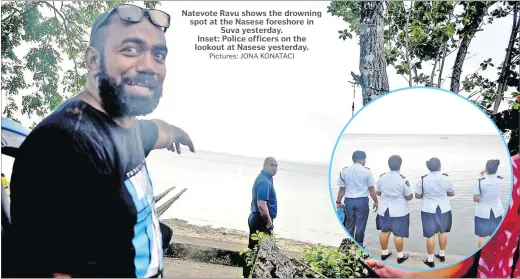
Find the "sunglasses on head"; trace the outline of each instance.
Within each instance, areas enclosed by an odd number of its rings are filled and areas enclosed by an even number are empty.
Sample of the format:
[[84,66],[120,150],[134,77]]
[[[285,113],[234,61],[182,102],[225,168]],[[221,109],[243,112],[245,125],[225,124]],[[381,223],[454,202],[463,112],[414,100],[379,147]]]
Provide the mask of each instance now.
[[103,21],[99,23],[97,28],[92,33],[94,34],[97,29],[105,23],[112,14],[116,13],[122,21],[134,23],[138,23],[143,20],[143,17],[147,16],[152,24],[163,29],[164,33],[170,26],[170,15],[163,11],[155,9],[141,8],[141,7],[129,4],[122,4],[117,6],[105,17]]

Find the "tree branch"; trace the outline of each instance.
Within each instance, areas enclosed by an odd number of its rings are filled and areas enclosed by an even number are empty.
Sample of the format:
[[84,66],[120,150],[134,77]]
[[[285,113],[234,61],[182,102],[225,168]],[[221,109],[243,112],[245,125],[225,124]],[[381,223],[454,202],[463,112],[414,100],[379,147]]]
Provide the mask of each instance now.
[[406,23],[404,32],[405,46],[405,53],[408,66],[409,84],[410,88],[411,87],[413,86],[412,79],[411,69],[412,67],[410,63],[409,50],[408,51],[409,46],[408,37],[408,33],[409,21],[413,7],[413,2],[411,2],[410,7],[407,14],[406,19]]
[[[445,43],[444,45],[441,63],[439,70],[438,80],[437,85],[438,88],[440,88],[442,80],[442,75],[444,67],[446,57],[448,56],[446,55],[448,43],[450,39],[451,38],[448,38]],[[448,24],[451,23],[451,19],[456,5],[459,3],[455,2],[453,7],[454,7],[452,11],[449,15],[448,20]]]
[[[67,40],[72,41],[70,37],[70,33],[71,35],[72,33],[67,24],[67,21],[64,15],[52,4],[46,1],[41,1],[38,3],[43,3],[45,4],[54,11],[55,15],[58,14],[61,18],[63,21],[63,25],[66,30],[65,33]],[[76,61],[69,48],[69,53],[70,57],[74,64],[74,68],[76,76],[76,82],[78,81],[77,79],[79,76],[79,74]],[[56,16],[56,20],[60,21],[58,19]]]
[[511,54],[514,47],[514,43],[516,39],[516,36],[520,27],[520,22],[517,17],[518,15],[518,8],[519,4],[515,3],[514,9],[513,23],[513,27],[512,29],[507,51],[506,56],[504,60],[503,67],[500,74],[497,92],[494,102],[493,114],[497,113],[507,82],[506,80],[506,74],[511,64]]
[[434,63],[430,78],[430,86],[433,86],[433,82],[435,75],[435,71],[439,60],[440,54],[440,52],[437,52],[437,53]]
[[13,7],[12,9],[15,10],[14,12],[2,19],[1,20],[1,21],[5,21],[7,20],[14,15],[18,13],[21,13],[22,11]]

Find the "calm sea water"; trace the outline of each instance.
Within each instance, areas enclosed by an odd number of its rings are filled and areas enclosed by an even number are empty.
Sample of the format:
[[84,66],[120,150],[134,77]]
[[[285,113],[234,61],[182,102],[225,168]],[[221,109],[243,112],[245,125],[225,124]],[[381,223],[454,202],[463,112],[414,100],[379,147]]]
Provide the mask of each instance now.
[[[475,250],[477,240],[473,233],[474,225],[473,219],[475,204],[472,200],[472,193],[474,184],[479,176],[479,172],[484,169],[487,159],[500,159],[501,163],[499,167],[498,174],[504,177],[501,190],[501,199],[505,209],[507,207],[511,191],[511,172],[508,152],[500,136],[453,135],[449,136],[441,135],[344,135],[340,141],[336,150],[332,165],[331,185],[332,192],[335,198],[338,190],[336,184],[339,173],[342,168],[351,164],[351,155],[354,150],[361,149],[367,153],[367,166],[373,171],[376,181],[381,174],[388,171],[388,158],[395,153],[403,158],[401,173],[407,177],[414,189],[421,176],[429,173],[424,162],[432,157],[437,157],[441,160],[442,172],[447,173],[455,188],[455,196],[450,199],[452,208],[453,218],[452,230],[448,237],[448,253],[465,256]],[[425,241],[422,235],[422,226],[420,216],[420,200],[414,198],[409,204],[411,222],[410,227],[410,238],[405,241],[405,249],[415,251],[425,251]],[[378,233],[375,226],[376,213],[371,212],[367,226],[365,244],[369,247],[379,248]]]
[[[339,170],[350,164],[351,151],[359,148],[365,150],[368,155],[367,166],[372,169],[376,177],[387,170],[387,158],[393,154],[400,154],[404,159],[402,171],[413,185],[427,171],[423,163],[431,156],[439,156],[443,165],[443,171],[449,174],[455,185],[457,195],[452,200],[454,219],[453,231],[450,235],[448,252],[454,254],[466,254],[474,250],[476,239],[473,235],[473,217],[474,204],[471,200],[472,185],[485,165],[486,159],[499,158],[502,162],[499,172],[504,178],[502,196],[503,204],[507,205],[510,183],[509,156],[499,136],[449,136],[447,140],[440,140],[438,136],[343,136],[338,146],[332,168],[332,181],[334,187]],[[147,160],[156,195],[171,186],[177,186],[175,193],[186,187],[186,192],[165,214],[162,218],[177,218],[186,220],[197,225],[206,225],[248,231],[247,218],[249,214],[253,182],[262,168],[263,159],[200,151],[195,154],[186,152],[181,155],[162,150],[152,151]],[[275,232],[281,237],[329,245],[338,246],[346,235],[335,214],[335,210],[331,201],[328,180],[328,163],[305,164],[285,161],[279,161],[279,170],[274,180],[279,202],[279,214],[275,222]],[[410,202],[411,213],[411,238],[405,242],[407,250],[424,251],[418,200],[414,200]],[[371,213],[367,229],[366,244],[370,247],[378,248],[378,233],[375,229],[375,213]],[[2,170],[10,177],[11,161],[2,155]],[[338,189],[333,188],[334,195]]]
[[[162,190],[172,185],[176,185],[178,191],[183,188],[189,188],[182,197],[165,213],[164,218],[169,218],[173,217],[183,219],[198,225],[208,225],[239,230],[248,231],[247,219],[249,215],[253,183],[262,168],[263,159],[200,151],[197,151],[196,155],[190,154],[177,155],[162,151],[153,151],[147,161],[154,185],[158,189]],[[278,216],[274,223],[276,234],[282,237],[331,245],[338,246],[346,235],[332,210],[329,191],[327,186],[328,176],[328,164],[305,164],[289,162],[279,160],[279,168],[278,173],[274,178],[274,185],[276,189],[278,201]]]

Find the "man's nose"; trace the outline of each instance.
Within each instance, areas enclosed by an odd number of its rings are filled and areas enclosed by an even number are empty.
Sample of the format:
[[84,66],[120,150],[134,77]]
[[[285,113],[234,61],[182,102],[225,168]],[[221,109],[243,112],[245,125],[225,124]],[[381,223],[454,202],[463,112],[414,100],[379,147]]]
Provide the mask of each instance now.
[[138,63],[137,67],[137,71],[140,72],[144,72],[156,75],[158,71],[157,68],[157,64],[158,64],[153,57],[150,52],[145,52],[141,57],[141,58]]

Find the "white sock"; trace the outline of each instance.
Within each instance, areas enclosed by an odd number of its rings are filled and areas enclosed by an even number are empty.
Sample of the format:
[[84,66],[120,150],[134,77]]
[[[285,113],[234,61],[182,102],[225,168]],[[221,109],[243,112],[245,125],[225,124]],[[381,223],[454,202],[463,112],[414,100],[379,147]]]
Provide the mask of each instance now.
[[432,254],[428,254],[427,260],[430,262],[433,262],[434,260],[434,255]]
[[387,250],[382,250],[382,255],[386,255],[385,256],[389,254],[389,251]]
[[445,256],[445,250],[440,250],[439,255],[440,256]]
[[397,254],[398,258],[403,258],[404,256],[404,252],[398,252]]

